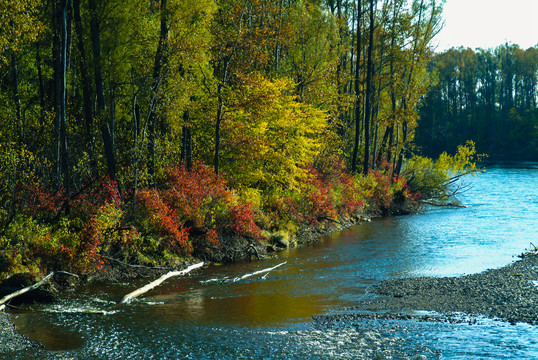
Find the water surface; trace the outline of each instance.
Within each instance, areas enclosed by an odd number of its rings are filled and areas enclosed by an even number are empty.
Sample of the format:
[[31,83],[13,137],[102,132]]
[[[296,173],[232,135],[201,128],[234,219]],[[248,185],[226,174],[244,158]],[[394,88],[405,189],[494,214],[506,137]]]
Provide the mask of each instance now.
[[[5,358],[84,359],[116,359],[123,358],[158,359],[379,359],[391,358],[475,359],[538,358],[538,328],[524,324],[512,325],[482,318],[477,325],[434,323],[416,321],[366,320],[320,329],[311,318],[317,315],[338,313],[370,296],[371,286],[387,278],[418,276],[450,276],[474,273],[508,264],[533,243],[538,244],[538,163],[491,165],[485,173],[465,180],[471,186],[459,197],[466,208],[431,208],[423,214],[374,220],[334,234],[315,246],[286,251],[278,258],[266,261],[205,268],[186,277],[172,279],[128,305],[113,307],[108,306],[147,281],[86,288],[75,294],[68,295],[58,304],[43,306],[34,311],[16,314],[15,323],[22,333],[42,342],[46,348],[38,352],[7,354]],[[267,274],[234,281],[237,277],[284,262],[288,263]]]

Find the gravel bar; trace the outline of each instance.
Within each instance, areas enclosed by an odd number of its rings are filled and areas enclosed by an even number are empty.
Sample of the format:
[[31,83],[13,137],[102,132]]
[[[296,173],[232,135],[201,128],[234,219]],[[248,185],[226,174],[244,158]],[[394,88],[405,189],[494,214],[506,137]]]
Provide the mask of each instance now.
[[14,326],[9,319],[9,314],[4,313],[0,311],[0,358],[3,354],[18,351],[31,348],[35,348],[39,347],[39,344],[31,341],[16,332]]
[[489,270],[481,273],[456,277],[426,277],[395,279],[386,280],[374,288],[374,292],[382,296],[371,298],[358,306],[356,310],[373,312],[367,316],[384,317],[383,313],[387,313],[387,317],[394,317],[394,312],[403,311],[432,311],[444,314],[463,313],[474,316],[483,316],[500,319],[512,323],[522,322],[532,324],[538,324],[538,255],[530,254],[524,254],[522,259],[502,268]]

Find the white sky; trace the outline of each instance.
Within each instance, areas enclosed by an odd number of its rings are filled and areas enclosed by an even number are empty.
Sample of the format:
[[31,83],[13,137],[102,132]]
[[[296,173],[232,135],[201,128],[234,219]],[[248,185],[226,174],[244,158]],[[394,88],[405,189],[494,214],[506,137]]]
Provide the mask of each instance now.
[[453,47],[465,46],[472,49],[479,48],[494,48],[506,42],[519,45],[523,50],[538,44],[538,0],[446,0],[443,17],[445,21],[445,26],[433,41],[438,43],[437,51],[443,51]]

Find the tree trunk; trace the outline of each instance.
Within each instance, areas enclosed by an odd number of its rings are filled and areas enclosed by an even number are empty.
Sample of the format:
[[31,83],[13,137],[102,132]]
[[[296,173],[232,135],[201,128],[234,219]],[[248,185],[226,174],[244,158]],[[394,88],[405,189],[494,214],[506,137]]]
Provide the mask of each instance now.
[[214,164],[214,168],[215,174],[219,174],[220,160],[220,127],[222,119],[223,105],[222,90],[222,86],[220,83],[218,86],[218,102],[219,102],[217,110],[217,115],[215,127],[215,141]]
[[39,90],[40,108],[40,121],[42,125],[45,121],[45,93],[43,77],[42,70],[42,65],[40,48],[39,39],[36,42],[36,63],[38,75]]
[[[155,100],[162,80],[162,69],[166,62],[166,53],[168,36],[167,13],[167,0],[161,0],[160,7],[160,35],[154,62],[153,73],[152,95],[153,99],[151,100]],[[148,118],[148,149],[149,153],[148,164],[148,172],[151,179],[152,185],[155,185],[155,163],[156,121],[157,117],[156,110],[156,106],[151,106]]]
[[361,47],[361,28],[362,6],[361,0],[357,0],[357,10],[356,49],[356,57],[354,93],[355,97],[355,135],[353,152],[352,161],[352,173],[356,173],[357,169],[358,153],[360,140],[361,120],[361,116],[360,81],[360,69]]
[[379,125],[377,122],[375,125],[374,136],[374,140],[372,158],[372,169],[375,170],[376,168],[376,157],[378,149],[378,137]]
[[[404,93],[402,100],[402,104],[404,119],[402,126],[402,144],[396,165],[394,168],[394,174],[400,175],[401,170],[403,162],[407,149],[408,124],[407,117],[407,104],[408,94]],[[420,57],[421,53],[419,52],[416,58],[415,57],[419,43],[419,39],[418,34],[414,40],[412,52],[412,60],[410,66],[406,83],[406,87],[409,91],[412,82],[412,78],[414,71],[415,63],[420,61]],[[422,25],[422,19],[424,8],[424,0],[421,0],[419,7],[419,13],[417,25],[420,28]],[[429,33],[424,33],[425,40]]]
[[159,285],[169,278],[171,277],[184,275],[195,269],[202,267],[204,264],[204,262],[201,262],[190,266],[183,270],[179,271],[172,271],[162,276],[158,279],[130,293],[124,296],[119,303],[129,303],[132,299],[141,295],[145,293]]
[[187,170],[192,170],[193,161],[192,154],[192,127],[189,126],[187,129],[187,151],[186,158]]
[[91,93],[91,83],[88,71],[84,43],[83,39],[84,39],[81,16],[80,13],[80,0],[73,0],[73,4],[75,28],[77,39],[77,46],[79,54],[79,65],[81,76],[81,85],[83,96],[83,104],[86,135],[86,146],[90,159],[90,168],[91,176],[94,177],[97,175],[97,166],[93,138],[93,119]]
[[104,91],[104,86],[102,72],[101,59],[100,33],[96,0],[88,0],[90,15],[90,27],[93,55],[94,81],[96,89],[97,107],[98,115],[103,115],[102,113],[106,109],[106,105]]
[[[132,113],[134,126],[133,133],[133,146],[134,152],[133,156],[134,178],[132,206],[134,207],[136,203],[136,199],[138,186],[138,181],[139,161],[140,157],[138,147],[138,139],[140,124],[140,114],[139,107],[137,103],[137,96],[133,85]],[[144,140],[142,138],[142,143]]]
[[67,143],[66,120],[66,82],[67,60],[67,10],[68,0],[58,0],[53,3],[55,18],[55,34],[54,48],[55,70],[54,74],[55,80],[55,131],[56,135],[55,148],[55,175],[57,188],[63,185],[64,190],[68,193],[70,188],[69,177]]
[[185,110],[183,116],[184,124],[182,128],[182,151],[181,155],[182,161],[186,164],[187,170],[192,170],[192,143],[191,134],[190,115],[188,110]]
[[[396,167],[395,166],[394,174],[399,175],[400,175],[404,157],[406,152],[406,146],[408,131],[408,125],[407,120],[404,120],[403,124],[402,125],[402,147],[400,151]],[[404,104],[404,108],[406,107]]]
[[386,159],[389,163],[390,161],[389,156],[390,152],[390,148],[386,148],[388,147],[388,143],[389,137],[392,131],[393,127],[392,125],[388,125],[386,128],[382,138],[381,143],[379,147],[379,151],[377,153],[377,163],[380,163],[381,160],[386,149],[387,149],[387,155]]
[[115,130],[115,100],[114,89],[112,85],[110,87],[110,121],[105,121],[102,127],[102,134],[104,142],[105,157],[106,157],[109,175],[112,180],[116,181],[116,173],[115,150],[115,142],[114,138]]
[[370,0],[370,21],[369,42],[367,60],[366,98],[364,122],[364,132],[365,136],[364,147],[363,175],[367,175],[369,171],[370,149],[370,119],[372,103],[372,84],[373,62],[372,55],[373,51],[374,29],[375,24],[374,21],[374,12],[375,2],[374,0]]
[[114,133],[113,124],[108,122],[105,111],[106,111],[106,104],[104,90],[104,84],[102,72],[101,61],[100,31],[97,10],[97,5],[96,0],[89,0],[90,18],[90,27],[92,46],[94,57],[93,56],[94,77],[97,102],[97,116],[101,123],[101,130],[104,146],[105,157],[107,162],[108,175],[112,180],[116,180],[116,172],[114,148]]
[[19,128],[19,134],[18,138],[19,146],[22,146],[24,142],[25,126],[23,117],[21,109],[21,102],[18,85],[18,71],[17,60],[16,56],[15,51],[12,51],[12,57],[11,55],[12,64],[13,98],[15,104],[16,112],[17,123]]

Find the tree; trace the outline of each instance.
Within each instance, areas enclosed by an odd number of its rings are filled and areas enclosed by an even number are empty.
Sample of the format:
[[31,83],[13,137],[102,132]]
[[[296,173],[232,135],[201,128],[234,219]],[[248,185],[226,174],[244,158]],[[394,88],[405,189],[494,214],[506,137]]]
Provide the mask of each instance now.
[[372,106],[372,86],[373,60],[372,58],[374,42],[374,27],[375,29],[374,14],[375,4],[374,0],[370,0],[370,5],[369,16],[370,22],[369,27],[368,54],[367,67],[366,90],[366,100],[364,122],[365,145],[363,169],[363,174],[367,175],[369,171],[370,165],[370,121]]
[[55,177],[58,188],[63,184],[64,189],[69,193],[70,185],[69,164],[67,146],[67,136],[66,113],[67,101],[66,97],[67,93],[66,87],[67,65],[67,52],[68,16],[67,16],[69,0],[55,0],[53,2],[55,33],[54,37],[55,41],[53,54],[55,61],[54,75],[55,81],[55,132],[56,136],[55,143]]
[[357,23],[356,28],[356,47],[355,70],[354,84],[355,106],[355,136],[351,169],[354,174],[357,169],[358,155],[360,142],[361,122],[361,111],[360,88],[360,76],[361,44],[361,30],[362,8],[362,4],[361,0],[357,0],[357,14],[356,19]]
[[273,52],[269,45],[277,43],[275,39],[278,32],[277,20],[278,9],[272,1],[264,0],[222,0],[218,2],[219,9],[213,21],[212,32],[214,36],[214,41],[211,49],[214,84],[211,91],[216,100],[215,134],[214,149],[214,170],[218,175],[220,168],[221,127],[225,113],[227,88],[240,83],[241,75],[270,68]]
[[308,178],[309,174],[308,170],[312,166],[322,147],[327,128],[327,114],[310,105],[300,101],[294,93],[294,83],[287,79],[269,80],[258,74],[255,74],[243,79],[243,85],[235,90],[230,99],[230,113],[225,129],[229,135],[223,143],[222,156],[226,161],[222,168],[235,188],[254,188],[266,191],[297,191]]
[[479,151],[488,153],[493,156],[513,156],[519,158],[531,158],[535,152],[532,144],[535,132],[532,128],[534,110],[536,106],[536,94],[532,88],[536,81],[536,65],[538,61],[533,56],[536,52],[535,47],[524,51],[514,46],[504,45],[494,50],[451,49],[435,56],[431,66],[439,77],[438,84],[429,91],[420,112],[420,126],[417,135],[417,143],[424,148],[424,152],[431,156],[435,156],[444,150],[455,151],[457,145],[469,139],[474,140]]

